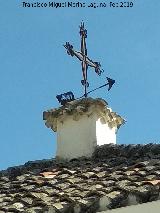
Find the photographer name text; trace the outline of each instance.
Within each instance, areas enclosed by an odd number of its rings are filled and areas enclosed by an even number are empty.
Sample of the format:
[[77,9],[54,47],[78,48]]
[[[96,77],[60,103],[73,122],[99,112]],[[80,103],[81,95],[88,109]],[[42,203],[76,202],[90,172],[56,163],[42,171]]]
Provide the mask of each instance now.
[[134,6],[134,2],[132,1],[113,1],[97,3],[98,2],[89,2],[91,3],[83,2],[27,2],[23,1],[22,3],[22,7],[25,8],[132,8]]

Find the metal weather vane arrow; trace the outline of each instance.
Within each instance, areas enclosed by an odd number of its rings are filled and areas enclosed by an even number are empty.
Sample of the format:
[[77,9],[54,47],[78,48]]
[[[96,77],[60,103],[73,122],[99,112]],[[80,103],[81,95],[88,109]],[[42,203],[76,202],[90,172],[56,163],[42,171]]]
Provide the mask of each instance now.
[[[81,82],[84,87],[84,95],[79,98],[86,97],[87,97],[88,94],[92,92],[108,85],[108,91],[109,91],[115,82],[115,80],[111,80],[113,79],[107,77],[107,83],[88,92],[87,91],[88,86],[89,88],[89,84],[87,80],[88,68],[89,67],[94,68],[96,73],[100,76],[104,71],[101,69],[101,65],[99,62],[95,62],[90,59],[87,55],[87,49],[86,45],[87,31],[84,26],[84,24],[82,21],[80,28],[81,44],[81,51],[78,51],[74,50],[73,46],[68,42],[67,41],[65,45],[63,45],[66,49],[67,50],[67,54],[73,57],[75,56],[81,62],[83,79]],[[63,105],[65,105],[65,103],[71,101],[75,99],[73,94],[72,92],[69,92],[59,95],[56,96],[59,102]]]

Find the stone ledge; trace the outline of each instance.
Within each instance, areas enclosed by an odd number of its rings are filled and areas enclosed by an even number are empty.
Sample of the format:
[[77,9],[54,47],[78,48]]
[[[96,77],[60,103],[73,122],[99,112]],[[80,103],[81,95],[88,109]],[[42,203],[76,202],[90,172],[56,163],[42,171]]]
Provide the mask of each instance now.
[[108,103],[104,100],[99,98],[95,99],[91,98],[84,98],[86,99],[75,100],[71,102],[69,102],[64,106],[46,111],[43,112],[43,120],[46,120],[45,125],[49,128],[51,128],[55,133],[57,130],[57,121],[64,122],[65,120],[68,116],[72,116],[73,120],[77,121],[84,115],[89,116],[87,117],[92,116],[94,112],[99,116],[103,118],[104,118],[105,122],[107,122],[110,128],[116,127],[118,129],[121,125],[125,123],[125,120],[115,112],[112,112],[111,108],[108,107]]

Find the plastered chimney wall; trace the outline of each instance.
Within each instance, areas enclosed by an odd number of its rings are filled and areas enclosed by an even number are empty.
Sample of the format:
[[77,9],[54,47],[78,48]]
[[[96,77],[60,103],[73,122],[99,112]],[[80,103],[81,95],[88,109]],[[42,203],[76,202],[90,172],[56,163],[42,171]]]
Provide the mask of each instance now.
[[64,122],[65,123],[58,122],[57,131],[57,156],[69,159],[83,156],[87,156],[87,157],[91,156],[93,152],[96,145],[96,116],[91,116],[89,117],[85,115],[82,115],[80,119],[78,121],[74,121],[72,117],[68,117]]
[[43,113],[43,119],[46,120],[46,126],[50,128],[57,133],[57,150],[56,155],[58,158],[65,159],[69,160],[74,158],[83,157],[81,156],[89,157],[93,154],[94,150],[97,145],[100,145],[112,143],[116,144],[116,134],[119,127],[124,123],[124,119],[118,115],[109,108],[107,103],[102,99],[98,99],[86,98],[88,99],[83,99],[70,102],[63,106],[57,109],[50,110]]

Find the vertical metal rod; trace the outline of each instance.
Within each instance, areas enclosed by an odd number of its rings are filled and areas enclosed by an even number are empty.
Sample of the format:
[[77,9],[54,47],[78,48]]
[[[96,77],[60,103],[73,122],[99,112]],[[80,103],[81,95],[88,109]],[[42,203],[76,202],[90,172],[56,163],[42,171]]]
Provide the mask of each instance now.
[[87,97],[87,88],[88,84],[87,79],[87,69],[86,58],[86,54],[84,57],[84,61],[85,67],[84,65],[85,69],[85,97]]
[[[85,95],[83,96],[87,97],[87,83],[85,83]],[[87,80],[86,79],[86,81],[87,81]]]
[[81,52],[83,56],[82,63],[82,70],[84,81],[83,79],[84,92],[84,96],[87,97],[87,85],[88,87],[87,83],[88,85],[87,80],[87,67],[88,69],[86,60],[87,52],[86,43],[85,39],[87,35],[87,32],[84,27],[84,23],[82,22],[80,27],[81,43]]

